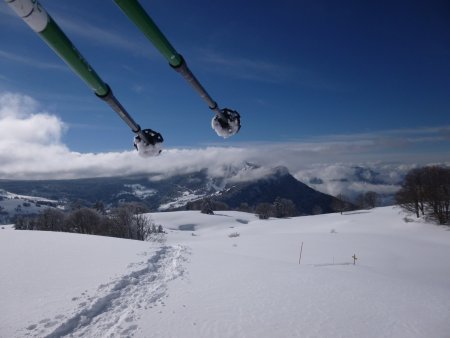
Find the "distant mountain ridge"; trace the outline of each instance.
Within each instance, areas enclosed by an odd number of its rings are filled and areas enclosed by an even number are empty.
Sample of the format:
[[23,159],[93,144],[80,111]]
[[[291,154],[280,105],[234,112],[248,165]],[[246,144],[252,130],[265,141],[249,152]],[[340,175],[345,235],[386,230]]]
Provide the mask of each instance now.
[[282,198],[290,200],[295,204],[298,214],[328,213],[333,211],[333,203],[336,202],[336,198],[332,196],[319,192],[294,178],[290,173],[286,167],[277,167],[271,174],[252,181],[237,183],[218,193],[214,197],[214,199],[227,204],[233,209],[237,208],[243,203],[247,203],[250,207],[254,207],[261,203],[274,203],[277,198]]
[[[332,212],[331,204],[334,197],[316,191],[293,177],[285,167],[265,168],[245,161],[240,167],[225,167],[219,175],[210,175],[206,169],[193,173],[176,175],[168,178],[162,178],[158,175],[141,175],[121,177],[62,180],[25,181],[21,180],[0,180],[0,189],[17,195],[35,196],[40,200],[48,199],[61,206],[71,207],[73,205],[91,207],[100,200],[104,205],[112,207],[124,202],[140,202],[146,205],[153,211],[160,211],[182,209],[190,202],[210,198],[227,204],[230,208],[235,209],[239,207],[241,203],[247,203],[251,209],[262,202],[273,203],[277,197],[292,200],[298,209],[299,214],[312,214],[314,208],[323,212]],[[5,193],[3,199],[0,203],[0,207],[9,200]],[[15,204],[24,202],[18,199]]]

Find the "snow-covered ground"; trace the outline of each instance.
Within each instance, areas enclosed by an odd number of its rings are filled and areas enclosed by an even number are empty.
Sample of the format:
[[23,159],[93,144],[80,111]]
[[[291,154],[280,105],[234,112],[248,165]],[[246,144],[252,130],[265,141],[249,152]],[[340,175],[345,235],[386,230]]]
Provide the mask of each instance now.
[[173,200],[167,203],[163,204],[160,205],[158,209],[160,211],[164,211],[173,208],[180,208],[184,206],[189,202],[197,200],[205,196],[204,194],[198,194],[192,191],[185,191],[181,193],[181,195],[177,197]]
[[36,196],[21,195],[19,194],[12,193],[2,189],[0,189],[0,196],[7,199],[18,199],[25,200],[31,202],[47,202],[55,204],[59,203],[58,202],[57,200],[54,200]]
[[[31,196],[15,194],[2,189],[0,189],[0,224],[7,222],[16,215],[24,215],[37,214],[41,212],[44,208],[53,207],[57,207],[62,209],[65,207],[58,201],[49,199],[36,196]],[[45,207],[41,207],[42,204]]]
[[[164,242],[142,242],[83,235],[43,232],[15,231],[8,227],[0,230],[0,337],[57,337],[65,335],[76,337],[434,337],[450,337],[450,301],[450,232],[447,228],[419,222],[405,222],[399,209],[386,207],[343,215],[334,214],[278,220],[261,221],[251,214],[236,212],[220,212],[216,215],[204,215],[194,211],[151,214],[155,222],[163,225],[168,233]],[[300,265],[299,259],[302,242],[303,250]],[[358,257],[355,266],[352,257]]]
[[119,195],[117,196],[130,194],[135,196],[141,199],[144,199],[151,196],[155,195],[157,192],[157,190],[148,188],[140,184],[124,184],[125,187],[130,189],[132,191],[130,192],[128,191],[124,191],[118,194]]

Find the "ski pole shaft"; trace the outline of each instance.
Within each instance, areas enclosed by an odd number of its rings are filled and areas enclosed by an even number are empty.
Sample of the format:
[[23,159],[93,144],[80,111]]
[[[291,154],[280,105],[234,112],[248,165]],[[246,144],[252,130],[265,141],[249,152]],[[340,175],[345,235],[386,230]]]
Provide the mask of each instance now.
[[114,0],[115,2],[128,17],[144,34],[167,60],[172,68],[182,75],[182,76],[200,96],[208,105],[210,109],[220,114],[222,114],[217,104],[208,93],[188,67],[181,54],[178,53],[158,27],[137,0]]
[[93,90],[96,95],[107,103],[131,129],[145,140],[147,140],[146,134],[142,133],[140,127],[117,99],[108,85],[103,81],[53,19],[37,0],[5,0],[6,3],[29,25],[65,63]]
[[155,23],[142,7],[138,1],[134,0],[115,0],[116,3],[121,9],[137,26],[167,60],[171,66],[176,67],[180,66],[182,62],[182,58],[164,35]]
[[60,58],[65,61],[70,68],[99,96],[107,95],[108,90],[108,86],[98,75],[95,71],[87,62],[81,54],[39,2],[32,0],[5,0],[8,5],[29,25],[31,29],[35,31]]
[[[138,134],[141,136],[143,136],[139,133],[141,132],[141,128],[134,120],[114,95],[112,91],[108,88],[109,90],[106,95],[102,96],[101,96],[97,94],[97,96],[108,104],[119,116],[131,129],[133,132]],[[146,137],[142,138],[146,139]]]

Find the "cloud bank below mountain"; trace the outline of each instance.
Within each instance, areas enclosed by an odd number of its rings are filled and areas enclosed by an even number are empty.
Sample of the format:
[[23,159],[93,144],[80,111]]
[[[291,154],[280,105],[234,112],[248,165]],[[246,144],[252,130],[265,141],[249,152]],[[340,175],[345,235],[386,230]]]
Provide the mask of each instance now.
[[[448,146],[450,126],[402,130],[394,130],[346,135],[331,135],[279,143],[254,142],[226,147],[214,145],[182,149],[167,149],[159,157],[148,159],[141,159],[135,151],[89,153],[74,152],[63,140],[69,128],[58,116],[43,109],[35,99],[19,93],[0,93],[0,179],[58,179],[111,176],[137,174],[158,174],[163,177],[192,172],[207,168],[211,176],[221,176],[231,166],[238,166],[245,162],[257,163],[264,167],[286,166],[297,178],[309,182],[320,171],[323,181],[331,182],[335,178],[350,172],[350,168],[356,164],[368,165],[376,169],[386,169],[386,163],[392,163],[388,175],[395,175],[395,169],[406,170],[416,164],[441,163],[450,157],[450,150]],[[430,152],[428,148],[437,145],[443,150]],[[326,192],[331,192],[334,188],[330,185]],[[265,170],[259,170],[260,175],[265,174]],[[255,171],[251,175],[259,172]]]

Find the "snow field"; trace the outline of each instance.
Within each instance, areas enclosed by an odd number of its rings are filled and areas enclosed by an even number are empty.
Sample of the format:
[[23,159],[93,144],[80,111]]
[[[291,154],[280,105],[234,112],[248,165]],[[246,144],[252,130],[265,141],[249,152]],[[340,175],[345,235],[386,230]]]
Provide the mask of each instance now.
[[[450,266],[445,259],[450,249],[450,232],[433,225],[418,223],[405,223],[399,210],[390,207],[343,215],[335,214],[279,220],[260,221],[250,214],[225,212],[212,216],[189,212],[176,219],[174,214],[152,214],[157,222],[169,224],[174,229],[186,223],[196,224],[195,237],[187,231],[178,231],[171,235],[172,240],[191,247],[192,253],[189,269],[190,285],[185,281],[177,281],[173,287],[162,316],[151,327],[141,322],[142,332],[154,332],[151,337],[183,336],[188,337],[423,337],[448,337],[447,321],[450,317],[450,284],[445,276],[450,276]],[[178,323],[168,334],[165,330],[174,320]],[[304,242],[301,265],[298,264],[301,242]],[[232,232],[240,233],[239,237],[227,237]],[[353,253],[359,258],[353,266]],[[215,223],[211,228],[207,223]]]
[[[164,243],[132,241],[93,236],[43,232],[16,231],[6,228],[0,231],[0,337],[7,337],[216,337],[449,337],[450,299],[450,265],[448,259],[450,252],[450,231],[446,228],[420,222],[405,222],[399,209],[387,207],[342,215],[336,214],[261,221],[251,214],[230,211],[207,215],[192,211],[151,214],[152,219],[167,230],[167,239]],[[302,259],[299,265],[300,246],[303,241]],[[353,266],[353,253],[359,258]],[[240,236],[230,237],[234,232]]]
[[0,337],[59,337],[63,335],[97,337],[108,336],[108,332],[132,334],[136,327],[133,322],[139,315],[139,309],[153,306],[164,297],[168,281],[183,274],[183,268],[180,264],[185,249],[180,246],[169,247],[159,244],[94,236],[47,232],[17,231],[3,229],[0,235],[0,255],[1,259],[0,282],[1,307],[0,312]]

